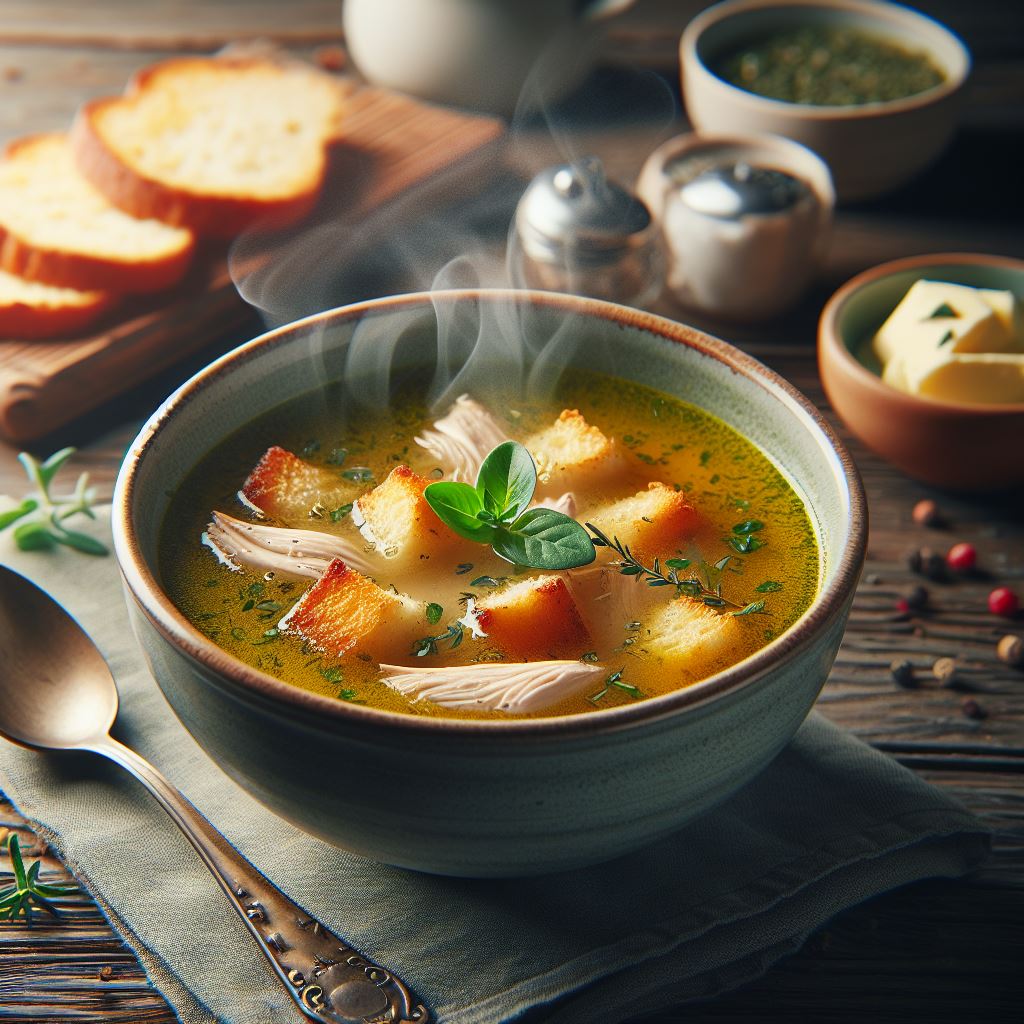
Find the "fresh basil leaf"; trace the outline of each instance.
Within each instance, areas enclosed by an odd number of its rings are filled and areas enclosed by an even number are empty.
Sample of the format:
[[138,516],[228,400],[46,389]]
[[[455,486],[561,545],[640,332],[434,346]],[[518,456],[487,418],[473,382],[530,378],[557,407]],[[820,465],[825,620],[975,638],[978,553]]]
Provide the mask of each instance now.
[[492,542],[492,547],[497,554],[508,561],[531,568],[548,569],[568,569],[592,563],[597,555],[589,534],[577,521],[562,513],[543,508],[536,508],[527,511],[517,518],[507,530],[498,530]]
[[57,542],[55,537],[45,525],[39,522],[31,522],[22,524],[15,528],[14,539],[18,548],[23,551],[44,550],[49,550],[55,547]]
[[459,535],[474,542],[489,543],[495,532],[495,527],[476,518],[482,507],[481,499],[476,490],[466,482],[438,481],[427,485],[424,490],[424,497],[432,509],[442,522]]
[[476,484],[476,490],[481,502],[481,507],[502,521],[513,521],[528,508],[536,487],[537,478],[535,465],[530,454],[524,446],[513,440],[499,445],[488,454],[481,465]]
[[61,527],[54,535],[58,542],[83,553],[102,556],[108,553],[107,547],[99,541],[85,534]]
[[33,511],[38,507],[38,503],[32,499],[26,499],[18,506],[0,514],[0,530],[5,529],[19,519]]

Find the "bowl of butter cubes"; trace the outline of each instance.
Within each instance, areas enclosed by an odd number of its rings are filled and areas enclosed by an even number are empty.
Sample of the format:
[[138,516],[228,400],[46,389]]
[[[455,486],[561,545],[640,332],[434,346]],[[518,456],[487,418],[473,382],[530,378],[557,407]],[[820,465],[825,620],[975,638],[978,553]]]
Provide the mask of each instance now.
[[911,477],[938,487],[967,491],[1004,490],[1024,484],[1024,261],[1001,256],[966,253],[941,253],[903,258],[866,270],[842,286],[826,303],[819,322],[818,351],[821,376],[828,399],[848,428],[873,450]]

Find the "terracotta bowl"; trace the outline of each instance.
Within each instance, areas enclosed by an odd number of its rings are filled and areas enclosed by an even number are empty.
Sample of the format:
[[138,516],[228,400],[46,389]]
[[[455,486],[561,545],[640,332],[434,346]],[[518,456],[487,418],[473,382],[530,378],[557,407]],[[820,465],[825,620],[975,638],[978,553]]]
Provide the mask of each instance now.
[[[115,545],[135,630],[159,685],[186,728],[228,774],[278,814],[309,832],[375,860],[455,876],[512,876],[562,869],[615,857],[669,834],[722,800],[770,762],[802,723],[827,675],[840,642],[864,556],[866,524],[863,492],[851,461],[823,419],[807,400],[764,366],[721,341],[665,319],[603,302],[547,293],[459,291],[380,299],[320,314],[268,333],[221,358],[181,387],[151,418],[127,453],[113,499]],[[517,341],[510,364],[487,363],[487,375],[519,373],[519,361],[551,374],[551,357],[661,389],[713,411],[757,443],[794,483],[812,513],[821,552],[821,589],[809,609],[793,627],[749,658],[692,687],[626,706],[560,718],[473,722],[401,715],[312,694],[248,667],[214,645],[186,620],[164,593],[157,570],[158,533],[172,494],[200,456],[249,421],[287,399],[317,390],[327,380],[355,381],[348,358],[358,346],[371,363],[388,354],[395,372],[428,372],[476,343],[481,328]],[[349,390],[351,403],[374,395],[360,383]],[[441,350],[439,324],[448,330]]]
[[[725,133],[767,133],[785,136],[813,149],[829,166],[839,201],[866,199],[892,190],[913,178],[939,155],[953,136],[963,89],[970,67],[970,55],[960,40],[933,19],[897,4],[858,0],[724,0],[692,19],[681,37],[680,54],[683,96],[688,117],[697,130]],[[767,99],[728,83],[711,70],[718,59],[757,36],[806,24],[857,28],[891,40],[913,51],[926,51],[945,75],[945,80],[932,89],[901,100],[852,106],[818,106]]]
[[944,488],[979,491],[1008,488],[1024,483],[1024,405],[978,405],[956,404],[902,393],[884,382],[857,355],[914,282],[922,278],[1011,291],[1024,302],[1024,261],[989,255],[955,253],[917,256],[893,261],[865,271],[842,286],[826,303],[819,322],[818,350],[821,378],[830,402],[851,431],[877,453],[915,479]]

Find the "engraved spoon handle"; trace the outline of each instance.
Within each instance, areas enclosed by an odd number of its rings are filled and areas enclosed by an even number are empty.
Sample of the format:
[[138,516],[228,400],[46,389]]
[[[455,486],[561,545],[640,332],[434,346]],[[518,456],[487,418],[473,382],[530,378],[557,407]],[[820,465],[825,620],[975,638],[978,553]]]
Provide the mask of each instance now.
[[343,1024],[375,1017],[396,1024],[427,1024],[430,1014],[398,977],[359,954],[300,908],[241,856],[195,807],[147,761],[130,749],[107,735],[86,748],[111,759],[134,775],[172,818],[198,852],[302,1012],[311,1020]]

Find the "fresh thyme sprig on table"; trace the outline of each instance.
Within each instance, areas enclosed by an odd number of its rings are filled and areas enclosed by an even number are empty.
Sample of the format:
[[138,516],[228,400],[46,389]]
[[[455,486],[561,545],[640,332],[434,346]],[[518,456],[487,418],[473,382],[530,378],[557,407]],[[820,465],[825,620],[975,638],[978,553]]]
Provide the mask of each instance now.
[[26,871],[17,834],[11,831],[7,844],[14,876],[14,885],[0,889],[0,919],[14,920],[23,915],[26,923],[31,925],[33,906],[46,912],[56,918],[59,914],[49,901],[49,898],[67,895],[75,891],[72,887],[48,885],[37,881],[41,863],[38,859]]
[[106,555],[108,551],[106,546],[91,536],[69,529],[63,525],[66,520],[79,513],[95,519],[92,508],[96,492],[90,487],[88,473],[81,473],[71,494],[66,497],[56,497],[49,492],[53,479],[60,469],[76,451],[72,446],[56,452],[40,463],[28,452],[21,452],[18,458],[29,479],[36,486],[36,492],[26,498],[16,507],[0,514],[0,531],[18,522],[14,532],[15,544],[23,551],[50,550],[60,544],[90,555]]
[[[590,531],[595,547],[606,547],[616,552],[620,557],[617,563],[620,574],[634,577],[652,587],[675,586],[678,595],[683,595],[700,600],[709,607],[738,609],[732,615],[745,615],[763,612],[766,604],[763,600],[741,605],[722,596],[721,575],[733,556],[728,555],[711,565],[704,562],[699,563],[699,571],[695,570],[692,576],[681,578],[679,573],[692,567],[691,559],[682,558],[667,559],[664,565],[668,571],[664,572],[659,558],[655,558],[651,567],[646,566],[632,554],[628,545],[622,543],[617,538],[610,538],[594,524],[588,522],[584,525]],[[701,579],[699,572],[704,572],[705,579]]]

